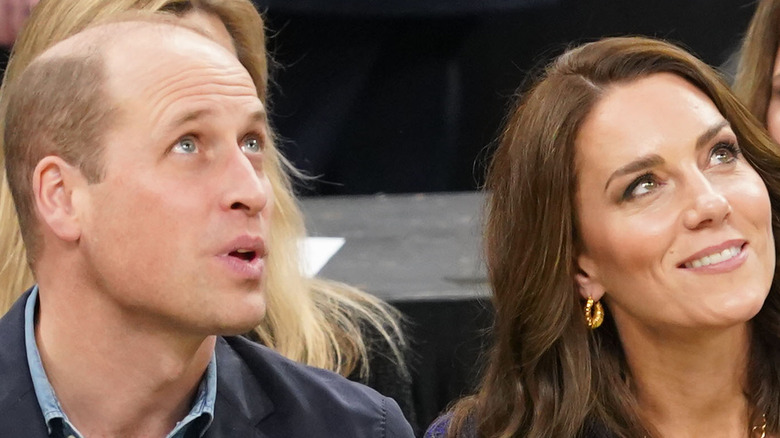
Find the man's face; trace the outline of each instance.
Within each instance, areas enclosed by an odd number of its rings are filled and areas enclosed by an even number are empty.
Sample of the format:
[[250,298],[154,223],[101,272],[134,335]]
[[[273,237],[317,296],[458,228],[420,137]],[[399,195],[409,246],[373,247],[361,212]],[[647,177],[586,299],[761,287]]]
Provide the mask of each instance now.
[[241,333],[249,330],[260,321],[266,308],[263,292],[269,224],[273,202],[271,188],[263,168],[264,152],[268,134],[264,109],[248,73],[227,50],[191,32],[179,30],[162,38],[154,31],[122,44],[107,57],[108,91],[121,114],[107,133],[103,147],[104,179],[87,187],[81,239],[92,279],[119,317],[200,335]]

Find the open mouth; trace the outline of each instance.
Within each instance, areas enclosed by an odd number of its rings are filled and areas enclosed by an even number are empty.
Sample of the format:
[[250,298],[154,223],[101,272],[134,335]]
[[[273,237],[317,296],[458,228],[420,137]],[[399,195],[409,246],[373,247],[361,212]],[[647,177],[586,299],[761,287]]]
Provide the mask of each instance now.
[[693,269],[713,265],[727,261],[736,257],[742,252],[746,243],[739,245],[735,245],[724,249],[687,262],[679,266],[680,268]]
[[245,261],[250,261],[254,260],[257,256],[256,251],[252,250],[247,250],[239,249],[229,253],[228,255]]

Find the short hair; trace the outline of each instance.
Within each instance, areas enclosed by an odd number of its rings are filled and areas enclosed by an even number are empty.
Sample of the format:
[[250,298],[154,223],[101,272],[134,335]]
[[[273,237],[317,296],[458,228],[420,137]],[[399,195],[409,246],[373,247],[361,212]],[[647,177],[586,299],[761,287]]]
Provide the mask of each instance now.
[[105,55],[109,49],[121,41],[128,32],[139,31],[137,26],[154,26],[167,30],[178,28],[209,38],[206,34],[173,18],[143,12],[133,11],[108,18],[61,42],[35,58],[16,80],[6,87],[3,141],[6,174],[18,217],[23,240],[27,249],[27,260],[32,268],[42,248],[32,189],[32,175],[39,161],[49,155],[59,156],[71,165],[78,167],[90,184],[102,180],[102,156],[104,135],[120,112],[107,88],[107,76]]
[[4,148],[6,174],[18,215],[23,239],[28,250],[28,262],[33,267],[35,258],[40,250],[40,238],[32,189],[32,175],[39,161],[49,155],[58,155],[70,164],[79,167],[89,182],[96,182],[101,179],[102,171],[101,161],[102,137],[114,117],[115,112],[105,89],[106,83],[104,61],[100,55],[91,53],[85,55],[40,59],[30,65],[17,81],[7,87],[7,110],[5,115]]
[[740,99],[765,128],[767,120],[766,115],[772,90],[772,80],[774,65],[780,39],[780,0],[760,0],[750,23],[742,44],[738,66],[734,82],[734,92]]

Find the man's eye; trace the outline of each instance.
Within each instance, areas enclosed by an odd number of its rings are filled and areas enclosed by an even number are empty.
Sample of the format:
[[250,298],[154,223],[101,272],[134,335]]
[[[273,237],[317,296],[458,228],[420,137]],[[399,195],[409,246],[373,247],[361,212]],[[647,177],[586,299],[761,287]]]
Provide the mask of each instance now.
[[179,140],[173,148],[173,151],[178,153],[189,154],[196,153],[198,150],[196,145],[194,139],[187,137]]
[[241,148],[244,152],[249,153],[258,153],[262,152],[262,144],[258,138],[254,137],[246,137],[242,142]]

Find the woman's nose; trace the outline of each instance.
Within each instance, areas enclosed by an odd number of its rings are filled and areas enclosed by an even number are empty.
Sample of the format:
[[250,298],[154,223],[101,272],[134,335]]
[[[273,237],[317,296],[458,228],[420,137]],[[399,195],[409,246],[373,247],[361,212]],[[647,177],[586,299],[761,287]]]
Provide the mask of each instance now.
[[684,225],[689,229],[693,230],[718,225],[724,222],[732,210],[730,203],[726,197],[711,184],[712,183],[702,176],[696,183],[692,192],[692,198],[689,206],[684,213]]

